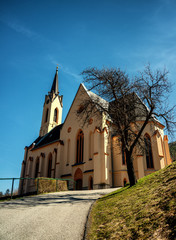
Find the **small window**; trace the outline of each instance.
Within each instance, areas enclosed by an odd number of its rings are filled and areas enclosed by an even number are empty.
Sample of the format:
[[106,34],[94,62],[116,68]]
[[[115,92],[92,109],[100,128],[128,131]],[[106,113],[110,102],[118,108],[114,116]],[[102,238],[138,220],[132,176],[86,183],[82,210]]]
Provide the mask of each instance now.
[[93,123],[93,119],[91,117],[89,120],[89,125],[91,125]]
[[84,106],[82,105],[80,105],[77,111],[78,114],[82,113],[84,109]]
[[69,133],[70,133],[72,129],[71,128],[70,126],[67,131]]

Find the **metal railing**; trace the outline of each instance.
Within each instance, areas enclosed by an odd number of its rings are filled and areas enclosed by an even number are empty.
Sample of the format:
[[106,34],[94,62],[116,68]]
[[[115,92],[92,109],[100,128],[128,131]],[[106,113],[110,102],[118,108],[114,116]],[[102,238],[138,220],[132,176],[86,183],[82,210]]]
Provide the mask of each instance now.
[[[0,178],[0,182],[2,180],[12,180],[11,191],[10,196],[11,200],[13,198],[14,184],[15,180],[35,180],[37,179],[37,189],[36,193],[38,194],[39,186],[39,180],[58,180],[63,181],[69,182],[69,181],[73,182],[73,183],[76,189],[76,182],[72,179],[68,179],[54,178],[38,177],[39,178]],[[58,182],[56,181],[56,191],[57,193],[58,186]],[[22,196],[25,194],[21,194],[18,196]],[[68,190],[70,190],[68,185],[67,183]]]

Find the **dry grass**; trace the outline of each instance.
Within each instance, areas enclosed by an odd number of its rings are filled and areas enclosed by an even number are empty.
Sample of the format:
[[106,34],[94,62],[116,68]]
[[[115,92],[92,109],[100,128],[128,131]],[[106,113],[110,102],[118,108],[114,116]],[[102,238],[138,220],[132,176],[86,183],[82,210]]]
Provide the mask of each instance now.
[[176,239],[176,162],[166,168],[155,173],[140,179],[136,185],[132,187],[125,187],[98,200],[94,206],[91,213],[91,226],[88,235],[88,239],[136,239]]
[[42,193],[55,192],[62,191],[66,191],[68,190],[67,186],[67,182],[65,181],[58,180],[54,179],[51,179],[43,178],[42,177],[37,179],[36,178],[35,183],[37,189],[37,182],[38,180],[38,194]]

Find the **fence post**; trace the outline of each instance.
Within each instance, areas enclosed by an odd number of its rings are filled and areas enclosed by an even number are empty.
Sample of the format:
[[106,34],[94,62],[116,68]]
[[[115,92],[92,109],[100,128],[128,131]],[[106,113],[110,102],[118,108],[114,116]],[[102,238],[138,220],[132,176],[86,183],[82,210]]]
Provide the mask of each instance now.
[[14,178],[12,178],[12,182],[11,193],[11,200],[13,196],[13,192],[14,182]]

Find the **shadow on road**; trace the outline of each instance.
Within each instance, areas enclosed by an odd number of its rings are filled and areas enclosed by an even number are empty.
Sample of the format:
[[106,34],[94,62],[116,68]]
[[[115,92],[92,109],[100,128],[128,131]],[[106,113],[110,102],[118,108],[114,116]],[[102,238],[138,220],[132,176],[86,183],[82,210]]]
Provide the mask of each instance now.
[[1,202],[0,204],[0,208],[6,208],[10,209],[15,208],[20,208],[33,207],[41,205],[45,206],[49,205],[72,204],[85,203],[92,202],[98,199],[98,198],[103,195],[100,193],[80,193],[82,192],[77,193],[77,192],[69,194],[68,192],[64,194],[63,192],[61,193],[54,193],[46,194],[35,196],[25,197],[21,199],[9,201]]

